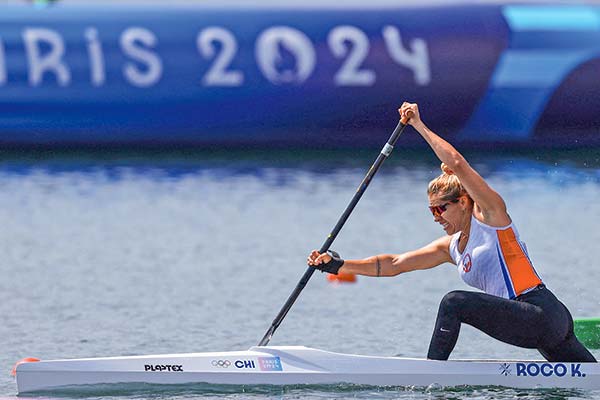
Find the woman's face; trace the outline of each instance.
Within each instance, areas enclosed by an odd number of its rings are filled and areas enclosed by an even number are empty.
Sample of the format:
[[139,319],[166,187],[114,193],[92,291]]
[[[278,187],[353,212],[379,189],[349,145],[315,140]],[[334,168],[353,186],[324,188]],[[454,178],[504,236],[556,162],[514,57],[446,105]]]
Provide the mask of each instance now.
[[451,199],[449,200],[442,195],[438,194],[431,194],[429,197],[429,208],[433,215],[435,222],[439,223],[447,234],[451,235],[463,229],[464,218],[465,214],[464,201],[461,201],[462,196],[456,199]]

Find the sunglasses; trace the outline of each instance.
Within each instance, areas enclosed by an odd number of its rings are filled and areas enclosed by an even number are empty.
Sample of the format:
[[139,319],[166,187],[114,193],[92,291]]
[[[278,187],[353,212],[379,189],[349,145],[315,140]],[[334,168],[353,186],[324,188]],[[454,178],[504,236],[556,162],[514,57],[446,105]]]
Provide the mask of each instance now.
[[447,206],[452,203],[456,203],[460,200],[459,199],[455,199],[440,205],[434,206],[429,206],[429,209],[434,217],[442,216],[440,215],[447,210]]

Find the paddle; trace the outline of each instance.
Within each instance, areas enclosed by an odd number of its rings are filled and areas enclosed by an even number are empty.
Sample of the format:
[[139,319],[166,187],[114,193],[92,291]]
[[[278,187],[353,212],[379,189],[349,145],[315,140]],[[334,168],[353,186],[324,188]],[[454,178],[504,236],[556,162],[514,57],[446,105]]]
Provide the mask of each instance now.
[[579,318],[574,320],[574,330],[576,335],[580,342],[590,349],[600,349],[600,316],[595,318]]
[[[410,116],[401,119],[390,137],[358,188],[352,199],[332,231],[329,235],[319,251],[320,253],[324,253],[328,250],[352,212],[358,202],[366,190],[376,172],[391,153],[396,142],[406,126]],[[308,267],[306,271],[278,314],[272,323],[270,327],[257,346],[266,346],[269,342],[275,332],[308,282],[315,270],[313,267]]]

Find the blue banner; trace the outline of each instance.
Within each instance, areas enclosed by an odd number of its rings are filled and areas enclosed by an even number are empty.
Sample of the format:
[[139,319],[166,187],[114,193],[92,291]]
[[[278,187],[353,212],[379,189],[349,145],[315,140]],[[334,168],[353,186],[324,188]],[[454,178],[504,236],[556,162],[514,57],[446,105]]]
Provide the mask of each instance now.
[[[600,6],[550,4],[520,5],[487,4],[465,5],[447,3],[350,7],[346,8],[326,6],[228,7],[202,3],[123,3],[58,2],[43,8],[11,3],[0,8],[0,143],[57,145],[80,144],[136,144],[223,145],[364,146],[379,145],[397,121],[397,107],[405,100],[419,102],[426,123],[455,142],[472,143],[544,144],[554,146],[600,143],[598,82],[600,46]],[[415,136],[402,140],[418,144]],[[590,94],[582,100],[577,93]]]

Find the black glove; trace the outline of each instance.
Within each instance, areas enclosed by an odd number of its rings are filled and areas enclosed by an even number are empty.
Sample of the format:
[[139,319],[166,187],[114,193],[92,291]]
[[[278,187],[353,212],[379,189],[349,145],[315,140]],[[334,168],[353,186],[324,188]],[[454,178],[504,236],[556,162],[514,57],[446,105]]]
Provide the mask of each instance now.
[[327,272],[331,274],[337,275],[339,270],[343,265],[344,261],[337,252],[328,249],[327,253],[332,257],[330,261],[326,263],[323,263],[318,265],[314,265],[314,269],[315,268],[323,272]]

